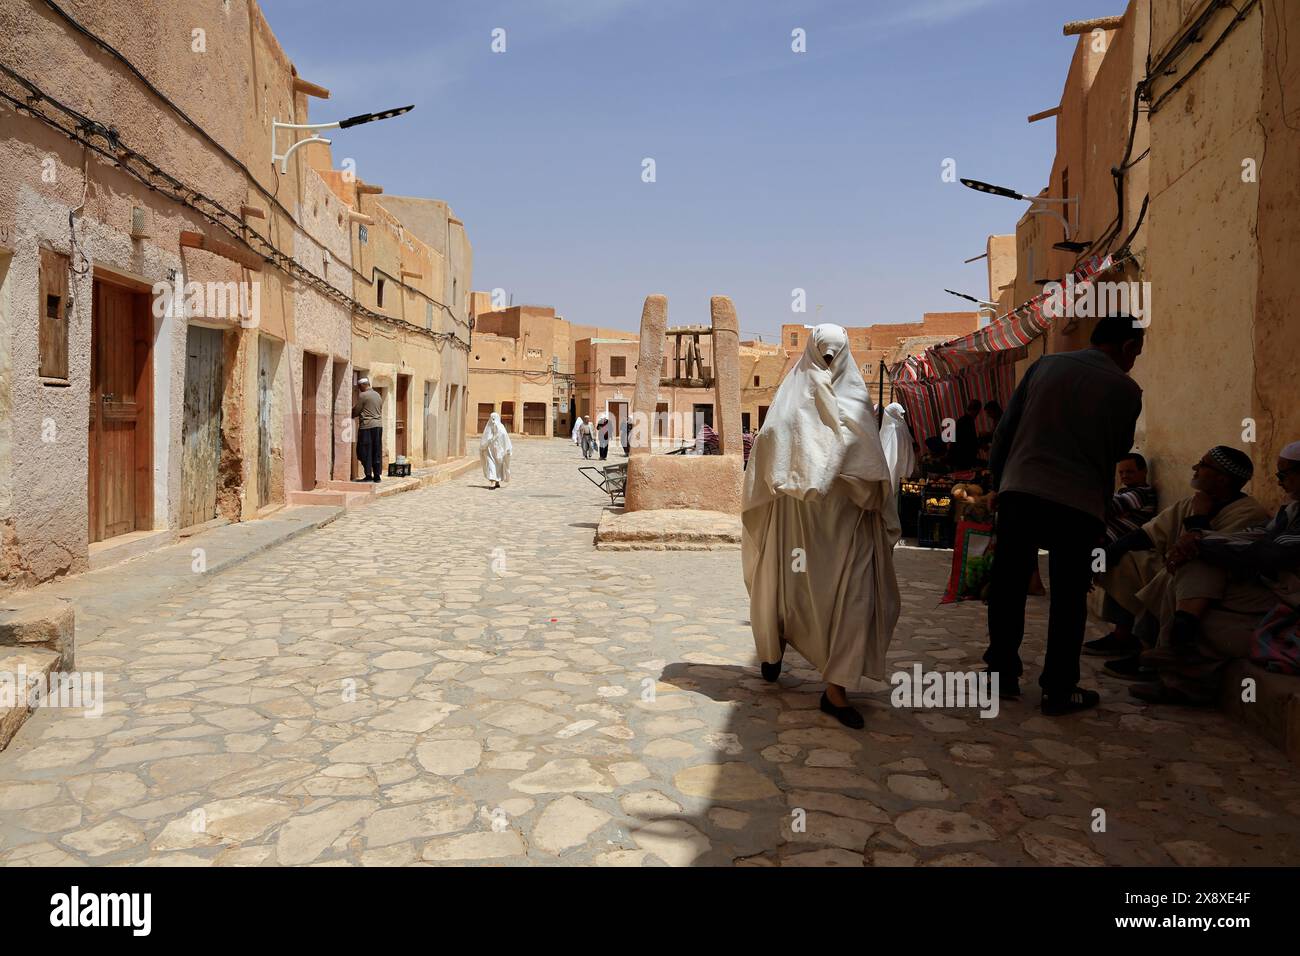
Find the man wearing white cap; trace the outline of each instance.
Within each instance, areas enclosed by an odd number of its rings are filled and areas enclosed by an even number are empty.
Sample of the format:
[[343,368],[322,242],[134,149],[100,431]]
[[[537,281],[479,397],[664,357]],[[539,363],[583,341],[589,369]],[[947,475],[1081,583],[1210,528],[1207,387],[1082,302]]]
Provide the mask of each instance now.
[[371,388],[368,377],[361,377],[358,381],[359,394],[354,405],[352,416],[358,419],[357,455],[365,475],[363,481],[380,483],[382,467],[382,399],[378,392]]
[[1131,694],[1148,702],[1193,705],[1211,704],[1217,699],[1219,676],[1227,662],[1250,655],[1254,629],[1261,617],[1281,604],[1293,609],[1300,607],[1300,441],[1284,446],[1277,461],[1276,479],[1289,499],[1266,526],[1227,534],[1192,527],[1180,538],[1169,558],[1168,569],[1175,579],[1175,587],[1167,589],[1160,623],[1176,639],[1143,656],[1158,669],[1159,680],[1131,687]]

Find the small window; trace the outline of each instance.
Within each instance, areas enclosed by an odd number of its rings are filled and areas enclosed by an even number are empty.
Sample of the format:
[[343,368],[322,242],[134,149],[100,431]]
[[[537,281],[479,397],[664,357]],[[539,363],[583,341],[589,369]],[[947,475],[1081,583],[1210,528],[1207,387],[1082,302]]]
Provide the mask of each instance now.
[[384,302],[385,280],[381,278],[378,280],[377,291],[377,305],[379,308],[383,308]]
[[760,376],[756,375],[755,374],[753,383],[755,388],[760,386]]
[[798,346],[798,333],[791,332],[789,337],[790,339],[790,345],[794,346]]
[[40,377],[64,380],[68,380],[68,326],[66,313],[69,266],[69,257],[48,249],[41,249],[40,273],[39,356],[39,373]]
[[362,244],[368,244],[368,227],[364,224],[359,224],[359,242]]
[[626,361],[625,357],[617,356],[613,356],[610,360],[610,373],[611,377],[626,377]]

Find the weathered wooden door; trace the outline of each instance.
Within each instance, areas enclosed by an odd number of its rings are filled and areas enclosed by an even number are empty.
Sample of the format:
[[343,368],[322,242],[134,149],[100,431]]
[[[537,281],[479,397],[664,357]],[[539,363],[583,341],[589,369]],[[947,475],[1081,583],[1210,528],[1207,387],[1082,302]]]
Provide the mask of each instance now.
[[274,377],[274,342],[262,336],[258,343],[258,392],[257,397],[258,423],[257,470],[258,496],[259,506],[264,506],[271,501],[271,449],[272,435],[271,411]]
[[397,377],[396,394],[395,430],[395,454],[399,456],[408,456],[408,449],[409,398],[411,379],[410,375],[400,375]]
[[223,373],[223,333],[219,330],[190,325],[187,331],[187,349],[182,434],[182,495],[180,521],[182,527],[197,525],[216,517],[220,458]]
[[320,361],[317,356],[309,352],[304,352],[302,368],[300,450],[301,469],[300,476],[302,489],[308,491],[314,490],[316,483],[317,414],[316,409],[319,378]]
[[151,527],[152,454],[150,420],[150,352],[152,331],[146,298],[142,294],[95,279],[92,294],[92,352],[89,411],[88,510],[89,541],[94,542]]

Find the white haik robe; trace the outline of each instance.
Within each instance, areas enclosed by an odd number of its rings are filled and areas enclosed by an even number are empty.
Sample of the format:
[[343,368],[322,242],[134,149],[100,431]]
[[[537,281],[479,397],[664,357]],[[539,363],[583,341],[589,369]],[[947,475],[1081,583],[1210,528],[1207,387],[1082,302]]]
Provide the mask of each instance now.
[[916,468],[916,458],[912,443],[912,437],[906,424],[904,407],[898,403],[891,403],[885,407],[880,432],[880,440],[883,452],[889,471],[892,491],[896,493],[901,480],[910,478]]
[[492,412],[480,440],[480,457],[484,475],[489,481],[506,482],[510,481],[510,459],[512,447],[508,434],[501,421],[498,412]]
[[572,441],[577,446],[580,442],[580,436],[582,432],[584,424],[583,417],[579,416],[576,421],[571,435]]
[[753,446],[745,478],[742,543],[742,559],[756,649],[762,662],[780,660],[782,638],[821,671],[825,680],[855,690],[862,676],[883,679],[886,653],[899,613],[900,599],[891,552],[901,528],[868,392],[849,348],[845,329],[832,324],[814,327],[802,359],[781,384]]

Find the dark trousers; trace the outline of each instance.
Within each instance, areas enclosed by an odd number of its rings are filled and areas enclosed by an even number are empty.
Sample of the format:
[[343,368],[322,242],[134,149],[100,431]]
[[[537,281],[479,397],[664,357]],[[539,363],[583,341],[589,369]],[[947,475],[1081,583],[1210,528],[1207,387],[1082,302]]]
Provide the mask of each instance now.
[[607,437],[602,437],[599,444],[600,458],[602,460],[606,460],[608,455],[609,447],[609,442]]
[[357,456],[365,473],[365,478],[380,477],[382,469],[382,427],[372,427],[359,430],[357,445]]
[[1047,694],[1066,694],[1079,684],[1079,657],[1086,626],[1088,590],[1091,578],[1092,555],[1103,529],[1102,521],[1079,510],[1027,494],[1010,492],[997,497],[996,542],[988,609],[989,647],[983,658],[991,670],[998,671],[1004,679],[1020,678],[1023,668],[1019,653],[1024,634],[1026,600],[1031,576],[1037,565],[1038,548],[1049,550],[1050,602],[1046,657],[1039,684]]

